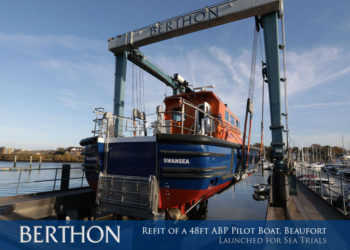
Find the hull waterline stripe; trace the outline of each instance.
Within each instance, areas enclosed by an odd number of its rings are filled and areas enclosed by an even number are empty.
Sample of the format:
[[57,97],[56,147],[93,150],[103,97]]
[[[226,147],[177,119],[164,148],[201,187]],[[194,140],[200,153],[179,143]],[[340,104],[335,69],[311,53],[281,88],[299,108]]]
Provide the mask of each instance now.
[[161,168],[162,173],[199,173],[204,173],[212,171],[222,170],[227,169],[227,166],[215,166],[217,167],[199,168],[192,168],[194,167],[188,168],[182,168],[178,167],[178,168],[169,167],[165,167]]
[[177,178],[181,179],[185,178],[196,179],[203,179],[215,177],[219,177],[223,176],[228,172],[224,171],[217,171],[219,172],[211,173],[161,173],[161,177],[168,178]]

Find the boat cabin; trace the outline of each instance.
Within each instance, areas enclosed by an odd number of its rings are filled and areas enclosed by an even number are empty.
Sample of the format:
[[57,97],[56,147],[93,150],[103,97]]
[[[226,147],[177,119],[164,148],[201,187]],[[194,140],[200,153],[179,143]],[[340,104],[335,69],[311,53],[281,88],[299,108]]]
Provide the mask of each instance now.
[[212,91],[199,91],[195,92],[183,93],[182,94],[171,96],[164,99],[165,107],[164,117],[167,129],[169,134],[182,134],[205,135],[224,140],[233,143],[242,144],[239,119],[229,110],[228,106],[221,101]]

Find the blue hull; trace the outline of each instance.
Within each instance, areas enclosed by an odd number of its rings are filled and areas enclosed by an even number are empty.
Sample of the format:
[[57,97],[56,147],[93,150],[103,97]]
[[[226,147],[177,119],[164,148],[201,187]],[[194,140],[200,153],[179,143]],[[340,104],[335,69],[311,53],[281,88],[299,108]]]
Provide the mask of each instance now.
[[[160,188],[188,190],[203,190],[233,181],[235,175],[239,175],[239,171],[241,171],[241,152],[240,145],[225,142],[211,138],[203,138],[206,140],[198,140],[199,136],[190,138],[179,135],[165,136],[161,137],[141,137],[117,138],[109,143],[108,166],[107,173],[113,175],[140,176],[146,177],[153,175],[158,177]],[[97,143],[97,152],[96,168],[102,172],[104,169],[104,143]],[[90,179],[89,183],[97,182],[98,175],[94,173],[87,174],[87,178]],[[253,150],[250,157],[252,165],[257,152]],[[87,167],[90,163],[86,157],[86,159],[84,163]]]

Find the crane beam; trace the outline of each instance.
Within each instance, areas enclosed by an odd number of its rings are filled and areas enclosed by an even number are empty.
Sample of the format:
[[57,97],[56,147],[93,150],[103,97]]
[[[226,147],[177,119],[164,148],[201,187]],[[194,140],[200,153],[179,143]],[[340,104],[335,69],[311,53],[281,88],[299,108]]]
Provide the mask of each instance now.
[[134,49],[130,51],[129,50],[127,58],[130,61],[158,79],[173,89],[173,93],[176,94],[181,93],[187,91],[185,90],[190,91],[190,90],[187,85],[187,82],[180,82],[174,77],[172,77],[167,74],[157,66],[148,60],[139,50],[135,49]]
[[256,0],[252,1],[244,0],[230,0],[193,11],[189,13],[171,18],[146,26],[142,28],[119,35],[108,40],[108,46],[110,51],[117,54],[127,49],[133,48],[137,48],[157,42],[179,36],[235,21],[254,16],[262,16],[274,12],[283,12],[283,0]]

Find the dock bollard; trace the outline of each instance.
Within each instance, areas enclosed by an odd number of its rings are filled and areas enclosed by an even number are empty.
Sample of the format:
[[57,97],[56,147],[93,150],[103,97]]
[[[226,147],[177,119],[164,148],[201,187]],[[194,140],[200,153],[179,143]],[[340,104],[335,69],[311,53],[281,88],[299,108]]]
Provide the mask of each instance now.
[[30,169],[32,169],[32,156],[30,156]]
[[288,175],[288,177],[290,185],[289,194],[292,195],[297,195],[296,179],[296,169],[294,168],[291,175]]
[[61,181],[61,185],[60,189],[61,191],[65,191],[69,189],[70,172],[70,168],[71,168],[70,164],[63,164],[62,167]]
[[15,155],[14,157],[13,168],[16,168],[17,156]]

